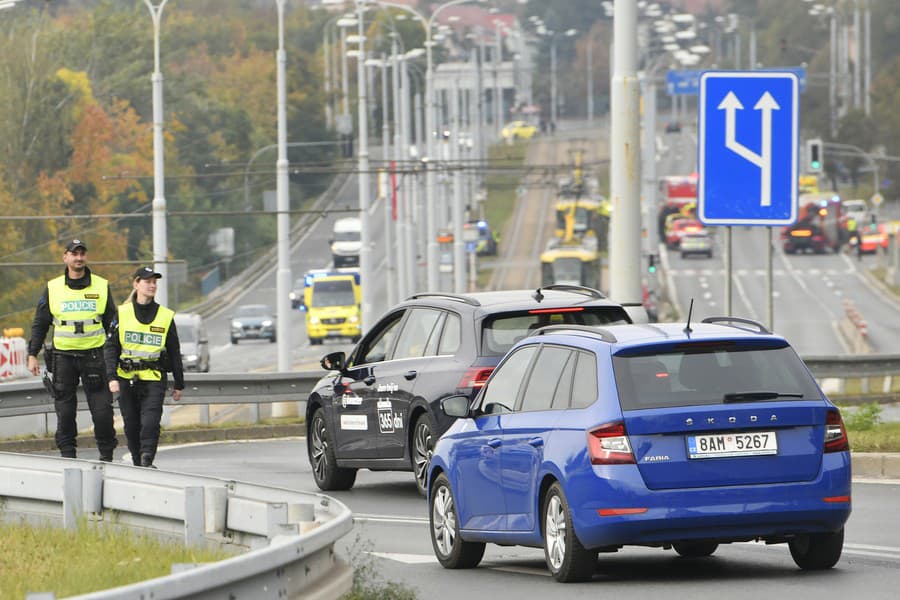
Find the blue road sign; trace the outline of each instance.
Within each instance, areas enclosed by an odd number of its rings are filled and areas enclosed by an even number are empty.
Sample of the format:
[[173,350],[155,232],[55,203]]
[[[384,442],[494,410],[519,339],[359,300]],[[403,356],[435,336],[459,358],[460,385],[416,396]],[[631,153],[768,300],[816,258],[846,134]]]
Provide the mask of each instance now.
[[669,70],[666,75],[666,90],[668,95],[697,95],[699,90],[699,78],[702,71],[692,70]]
[[805,91],[807,83],[807,75],[805,67],[774,67],[772,68],[764,68],[760,70],[768,72],[791,72],[797,75],[799,87],[799,92],[802,93]]
[[698,107],[698,218],[707,225],[786,225],[794,223],[797,217],[799,100],[797,75],[792,72],[758,71],[709,71],[701,74]]

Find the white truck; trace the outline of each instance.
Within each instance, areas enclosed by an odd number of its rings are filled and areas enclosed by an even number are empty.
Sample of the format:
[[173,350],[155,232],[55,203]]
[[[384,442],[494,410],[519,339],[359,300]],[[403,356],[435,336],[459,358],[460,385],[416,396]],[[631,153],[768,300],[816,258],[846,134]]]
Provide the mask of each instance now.
[[354,217],[337,219],[334,224],[332,237],[330,243],[334,268],[351,267],[358,267],[361,244],[361,219]]

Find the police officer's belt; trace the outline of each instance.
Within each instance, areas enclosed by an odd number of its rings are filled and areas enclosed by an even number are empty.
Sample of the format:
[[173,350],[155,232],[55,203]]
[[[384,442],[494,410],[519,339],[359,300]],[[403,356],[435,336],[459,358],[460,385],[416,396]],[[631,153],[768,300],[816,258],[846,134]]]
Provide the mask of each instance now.
[[64,326],[73,326],[91,324],[101,324],[102,322],[100,319],[94,318],[93,319],[77,320],[56,320],[56,324]]
[[126,372],[146,370],[156,370],[158,371],[162,369],[161,363],[157,360],[155,361],[135,360],[126,358],[119,360],[118,365],[119,368]]

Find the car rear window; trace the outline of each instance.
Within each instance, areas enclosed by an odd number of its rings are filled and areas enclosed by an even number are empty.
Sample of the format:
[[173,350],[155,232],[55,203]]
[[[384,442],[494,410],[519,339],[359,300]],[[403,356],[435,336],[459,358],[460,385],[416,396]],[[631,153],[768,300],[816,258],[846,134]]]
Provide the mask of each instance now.
[[697,405],[711,405],[738,402],[783,401],[821,399],[821,395],[813,379],[793,349],[788,346],[769,347],[745,346],[734,343],[725,343],[718,345],[700,345],[682,344],[667,351],[633,355],[613,355],[613,367],[622,410],[628,410]]
[[618,306],[603,306],[601,307],[571,307],[545,308],[523,311],[496,314],[484,319],[482,329],[481,356],[503,356],[518,341],[529,335],[534,330],[547,325],[564,324],[575,324],[592,326],[630,323],[625,310]]

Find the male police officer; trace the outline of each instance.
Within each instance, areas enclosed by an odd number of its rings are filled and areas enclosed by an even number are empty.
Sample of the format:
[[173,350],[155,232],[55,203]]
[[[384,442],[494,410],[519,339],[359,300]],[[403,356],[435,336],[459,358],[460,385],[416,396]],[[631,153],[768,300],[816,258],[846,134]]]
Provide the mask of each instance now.
[[56,444],[63,457],[76,458],[77,427],[76,422],[77,403],[76,388],[81,380],[92,416],[95,437],[101,460],[111,462],[117,442],[113,422],[112,396],[107,385],[102,348],[117,313],[107,280],[93,273],[86,265],[87,246],[76,238],[66,245],[63,260],[66,266],[64,274],[49,281],[37,305],[28,346],[28,369],[36,376],[39,372],[37,357],[51,324],[53,325],[52,349],[46,348],[48,367],[52,372],[55,407],[57,419]]

